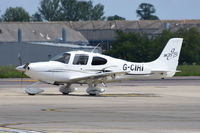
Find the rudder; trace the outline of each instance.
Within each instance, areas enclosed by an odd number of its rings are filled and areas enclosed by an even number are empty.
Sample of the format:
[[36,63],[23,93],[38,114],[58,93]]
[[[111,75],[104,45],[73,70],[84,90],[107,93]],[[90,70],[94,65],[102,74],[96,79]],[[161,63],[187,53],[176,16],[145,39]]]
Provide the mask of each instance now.
[[[178,65],[179,58],[182,45],[183,39],[184,38],[174,38],[170,39],[160,55],[155,61],[153,61],[151,65],[154,65],[150,67],[152,67],[154,71],[166,71],[168,72],[170,77],[174,75],[176,71],[176,69]],[[171,75],[170,73],[171,71]]]

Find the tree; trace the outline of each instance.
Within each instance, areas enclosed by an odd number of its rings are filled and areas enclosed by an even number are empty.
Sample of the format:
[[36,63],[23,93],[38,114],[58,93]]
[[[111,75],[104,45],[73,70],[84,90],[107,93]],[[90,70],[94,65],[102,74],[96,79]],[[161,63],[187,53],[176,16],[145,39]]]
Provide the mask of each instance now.
[[8,8],[7,8],[5,12],[2,16],[2,20],[8,22],[14,21],[17,22],[25,22],[30,21],[30,17],[28,12],[23,9],[22,7],[18,7],[12,8],[14,7],[10,7]]
[[115,16],[111,16],[107,17],[108,22],[109,21],[118,20],[126,20],[126,19],[117,15],[113,15]]
[[68,0],[42,0],[40,4],[39,11],[44,20],[51,21],[78,21],[95,20],[99,20],[103,18],[104,10],[104,6],[100,4],[98,4],[94,6],[93,5],[92,1],[86,1]]
[[159,18],[157,16],[153,15],[156,11],[156,10],[152,4],[146,3],[141,3],[136,11],[138,17],[140,17],[140,20],[158,20]]
[[78,21],[79,19],[77,2],[76,0],[61,0],[61,7],[62,13],[60,12],[62,15],[61,14],[62,18],[61,21]]
[[95,20],[99,20],[103,19],[104,11],[104,6],[100,4],[98,4],[94,6],[93,5],[92,1],[85,1],[69,0],[61,0],[61,3],[63,15],[65,21],[80,21]]
[[87,20],[91,20],[93,6],[91,1],[86,2],[88,1],[79,1],[81,2],[77,2],[77,8],[78,6],[77,13],[78,19],[81,19],[83,21]]
[[36,13],[32,15],[31,20],[32,21],[38,21],[36,22],[40,21],[43,21],[42,16],[38,13],[36,11]]
[[140,34],[131,32],[129,33],[125,33],[121,31],[117,31],[116,33],[117,33],[116,41],[114,42],[112,46],[112,50],[109,51],[104,54],[106,54],[110,55],[114,57],[124,59],[130,61],[140,62],[149,61],[151,60],[151,56],[147,55],[149,54],[148,51],[149,50],[148,45],[150,44],[147,36],[145,35]]
[[104,53],[118,58],[129,60],[129,61],[140,62],[152,61],[159,57],[160,54],[170,38],[181,37],[179,38],[184,38],[181,51],[179,62],[181,64],[200,64],[200,32],[195,28],[191,28],[189,29],[180,29],[175,32],[170,32],[169,30],[165,30],[158,36],[153,37],[155,38],[148,38],[148,35],[136,33],[125,33],[121,31],[117,31],[117,35],[116,40],[112,45],[112,49]]
[[39,13],[42,17],[44,19],[48,21],[59,21],[60,19],[61,13],[60,0],[42,0],[40,3],[40,7],[38,8],[39,12]]
[[91,15],[91,19],[89,20],[102,20],[106,19],[103,17],[104,13],[104,6],[100,4],[96,4],[98,5],[95,5],[91,11],[93,13]]

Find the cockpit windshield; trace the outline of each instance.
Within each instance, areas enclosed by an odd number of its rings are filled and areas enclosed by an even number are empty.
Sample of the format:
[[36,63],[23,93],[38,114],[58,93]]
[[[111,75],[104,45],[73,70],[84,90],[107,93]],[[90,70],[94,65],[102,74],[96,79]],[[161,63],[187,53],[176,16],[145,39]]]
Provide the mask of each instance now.
[[51,61],[56,61],[61,62],[67,64],[69,63],[70,57],[71,55],[68,53],[62,53],[52,58]]

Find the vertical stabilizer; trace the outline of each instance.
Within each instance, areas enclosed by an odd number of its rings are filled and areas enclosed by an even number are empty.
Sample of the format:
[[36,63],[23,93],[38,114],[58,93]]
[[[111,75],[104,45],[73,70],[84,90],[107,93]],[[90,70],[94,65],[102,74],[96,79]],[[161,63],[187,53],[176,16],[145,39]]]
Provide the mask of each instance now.
[[165,47],[162,52],[160,56],[154,61],[150,63],[151,67],[153,70],[154,71],[166,71],[168,72],[168,76],[170,76],[170,77],[174,75],[176,71],[176,69],[178,65],[179,58],[182,45],[183,39],[184,38],[173,38],[171,39],[170,39]]

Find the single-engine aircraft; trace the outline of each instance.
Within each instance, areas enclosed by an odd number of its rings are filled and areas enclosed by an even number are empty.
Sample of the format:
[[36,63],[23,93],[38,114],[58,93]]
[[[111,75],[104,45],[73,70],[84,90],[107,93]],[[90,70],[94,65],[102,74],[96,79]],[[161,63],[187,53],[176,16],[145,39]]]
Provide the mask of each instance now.
[[[53,58],[49,61],[45,62],[27,63],[27,64],[16,67],[16,69],[24,73],[31,78],[42,82],[54,85],[61,85],[60,89],[59,89],[62,94],[68,94],[75,91],[77,89],[70,86],[73,84],[88,84],[86,91],[89,95],[98,95],[106,90],[103,88],[98,88],[96,84],[102,84],[105,88],[105,83],[115,81],[127,79],[146,78],[146,77],[150,78],[155,77],[161,78],[172,77],[177,71],[178,62],[182,44],[183,40],[182,38],[171,38],[168,42],[161,54],[157,59],[151,62],[143,63],[125,61],[125,60],[115,58],[97,53],[91,52],[77,51],[65,52],[58,55]],[[27,94],[34,95],[43,92],[42,89],[30,87],[25,90]]]

